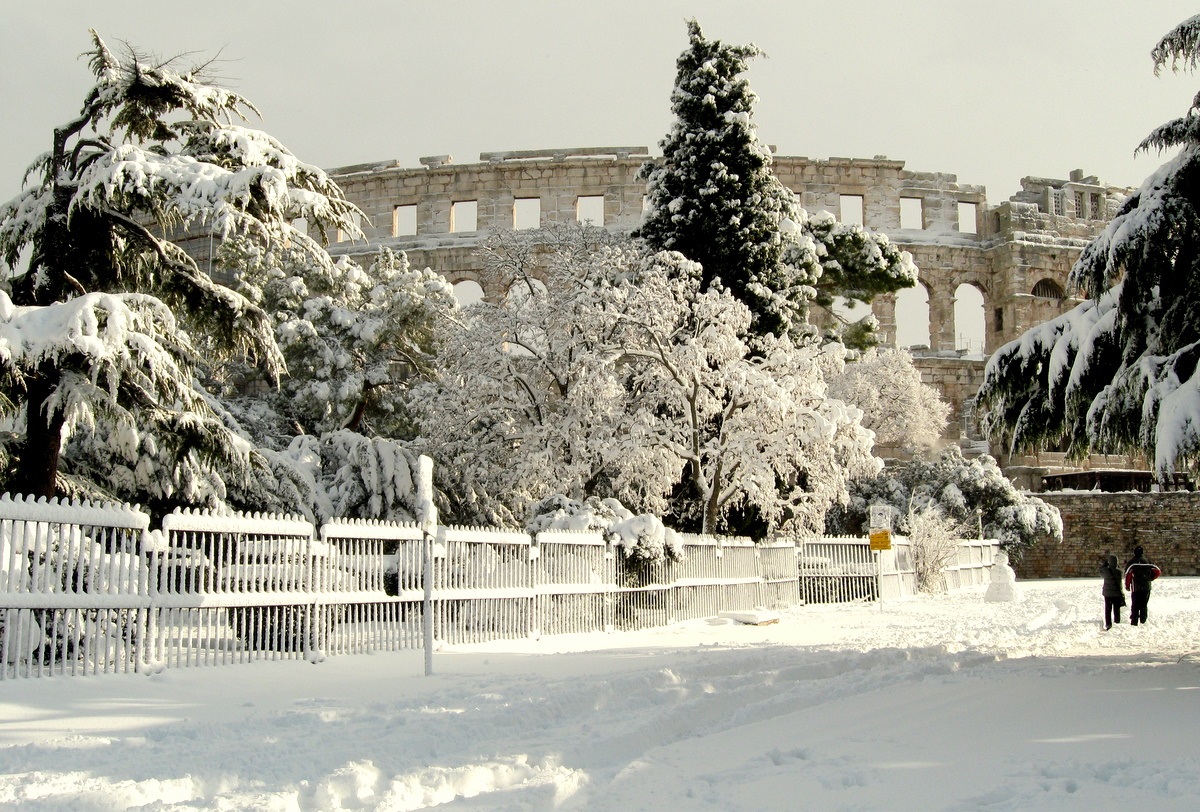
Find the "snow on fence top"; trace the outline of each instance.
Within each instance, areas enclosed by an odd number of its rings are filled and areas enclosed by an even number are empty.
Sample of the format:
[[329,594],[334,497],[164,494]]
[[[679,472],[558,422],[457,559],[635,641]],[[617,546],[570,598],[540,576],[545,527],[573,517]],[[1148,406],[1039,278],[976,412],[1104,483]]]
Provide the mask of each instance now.
[[290,536],[302,536],[313,539],[315,527],[301,516],[269,513],[257,513],[245,514],[237,512],[222,514],[192,510],[177,510],[163,517],[163,531],[169,533],[175,531],[250,533]]
[[0,496],[0,519],[34,522],[40,521],[146,530],[149,525],[149,516],[135,506],[111,503],[96,503],[56,498],[50,499],[5,493]]
[[509,531],[476,527],[446,526],[440,526],[438,535],[441,542],[477,542],[484,543],[530,545],[531,537],[526,533],[518,531]]
[[[680,533],[679,536],[684,545],[701,546],[740,547],[756,547],[755,541],[747,537],[722,537],[685,533]],[[791,545],[789,541],[785,546]]]
[[606,544],[603,533],[592,531],[550,530],[539,532],[536,536],[536,541],[539,545],[543,543],[560,544],[591,545],[602,546]]
[[422,538],[422,529],[415,522],[393,522],[371,519],[355,519],[342,518],[331,520],[320,527],[320,536],[323,541],[331,539],[368,539],[391,540],[418,540]]

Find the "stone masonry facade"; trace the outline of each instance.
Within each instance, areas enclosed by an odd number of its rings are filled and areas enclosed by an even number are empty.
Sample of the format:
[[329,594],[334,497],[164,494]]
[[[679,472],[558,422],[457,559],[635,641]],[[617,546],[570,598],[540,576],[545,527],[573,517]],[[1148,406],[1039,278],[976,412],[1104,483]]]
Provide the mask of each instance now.
[[1101,555],[1116,554],[1122,564],[1131,557],[1134,546],[1143,545],[1149,559],[1162,568],[1164,576],[1200,576],[1200,492],[1173,491],[1157,493],[1060,492],[1038,494],[1042,499],[1060,510],[1064,526],[1063,543],[1042,542],[1027,550],[1013,566],[1019,578],[1096,577],[1099,596],[1099,560]]
[[[1079,300],[1067,296],[1067,275],[1083,247],[1098,234],[1129,190],[1108,186],[1075,170],[1068,179],[1023,178],[1022,192],[996,206],[988,205],[984,187],[959,183],[954,174],[910,171],[900,160],[774,156],[774,171],[809,212],[824,210],[882,233],[913,256],[929,301],[929,348],[913,352],[926,381],[936,386],[952,406],[950,440],[977,440],[973,425],[962,419],[982,378],[983,362],[956,349],[955,300],[961,285],[976,287],[984,299],[985,355],[1034,326],[1074,307]],[[650,155],[645,147],[594,148],[481,153],[479,163],[455,164],[448,155],[423,158],[420,167],[405,167],[394,161],[342,167],[330,171],[349,199],[363,211],[365,240],[351,241],[330,233],[331,251],[366,261],[379,245],[406,252],[414,265],[432,267],[453,283],[476,282],[489,300],[500,301],[507,292],[482,279],[474,250],[482,237],[495,230],[588,219],[614,231],[629,232],[642,217],[645,186],[637,174]],[[895,296],[881,296],[872,304],[883,344],[894,344],[896,335]]]

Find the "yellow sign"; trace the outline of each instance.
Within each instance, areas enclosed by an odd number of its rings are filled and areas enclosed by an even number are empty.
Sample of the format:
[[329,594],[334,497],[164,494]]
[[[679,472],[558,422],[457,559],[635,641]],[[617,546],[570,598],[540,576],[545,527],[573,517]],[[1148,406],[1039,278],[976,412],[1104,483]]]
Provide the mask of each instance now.
[[892,545],[890,539],[890,531],[886,529],[872,531],[869,535],[871,550],[890,550]]

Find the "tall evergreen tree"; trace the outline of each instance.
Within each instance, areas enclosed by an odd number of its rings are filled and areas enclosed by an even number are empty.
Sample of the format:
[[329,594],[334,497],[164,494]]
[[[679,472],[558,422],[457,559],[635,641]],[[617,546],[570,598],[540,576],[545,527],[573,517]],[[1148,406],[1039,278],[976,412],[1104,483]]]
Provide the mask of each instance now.
[[[989,363],[979,397],[987,411],[986,426],[993,439],[1005,441],[1014,449],[1062,442],[1075,457],[1094,450],[1107,453],[1144,452],[1163,477],[1200,451],[1200,244],[1200,99],[1198,95],[1185,115],[1154,130],[1137,150],[1181,148],[1178,154],[1152,174],[1124,204],[1107,228],[1081,255],[1071,272],[1071,284],[1090,298],[1069,313],[1036,327],[998,351]],[[1170,31],[1151,52],[1156,74],[1168,64],[1173,70],[1195,68],[1200,60],[1200,18],[1198,14]]]
[[770,149],[759,140],[752,116],[756,97],[743,75],[749,59],[762,54],[756,46],[732,46],[705,38],[696,20],[688,22],[689,46],[679,57],[671,105],[677,120],[662,143],[662,159],[646,163],[648,214],[636,234],[654,250],[674,250],[702,265],[705,290],[718,281],[751,308],[755,333],[803,333],[809,304],[830,308],[836,295],[868,303],[874,295],[915,285],[916,270],[907,254],[894,248],[884,235],[873,235],[856,225],[837,223],[827,214],[809,218],[790,191],[773,175]]
[[187,328],[199,327],[225,351],[256,359],[268,376],[276,378],[285,366],[267,313],[240,294],[213,281],[171,238],[186,230],[214,233],[220,240],[299,245],[323,263],[330,260],[318,244],[289,224],[300,217],[316,228],[340,227],[354,231],[353,208],[323,171],[300,161],[268,134],[231,123],[257,111],[244,97],[206,81],[203,66],[184,69],[131,49],[116,54],[92,31],[90,66],[96,79],[77,117],[54,130],[51,148],[28,171],[36,180],[0,209],[0,255],[8,267],[8,295],[0,294],[0,386],[17,412],[17,441],[6,450],[20,461],[5,478],[12,489],[49,496],[56,493],[61,446],[74,427],[104,421],[112,428],[99,433],[136,446],[138,433],[151,429],[180,456],[219,456],[231,464],[248,461],[248,446],[224,430],[192,383],[196,355]]

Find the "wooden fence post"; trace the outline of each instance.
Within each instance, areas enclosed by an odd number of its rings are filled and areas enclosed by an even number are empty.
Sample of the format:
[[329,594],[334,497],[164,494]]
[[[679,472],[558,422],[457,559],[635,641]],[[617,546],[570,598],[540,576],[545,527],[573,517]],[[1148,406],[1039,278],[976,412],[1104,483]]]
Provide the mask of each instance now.
[[417,506],[419,514],[418,519],[423,539],[422,561],[424,594],[423,605],[424,642],[425,654],[425,676],[433,675],[433,607],[432,603],[433,579],[432,545],[437,526],[437,509],[433,502],[432,459],[422,454],[418,461]]

